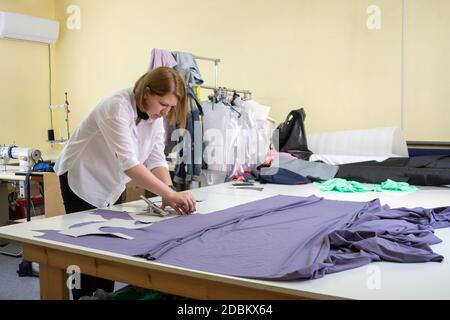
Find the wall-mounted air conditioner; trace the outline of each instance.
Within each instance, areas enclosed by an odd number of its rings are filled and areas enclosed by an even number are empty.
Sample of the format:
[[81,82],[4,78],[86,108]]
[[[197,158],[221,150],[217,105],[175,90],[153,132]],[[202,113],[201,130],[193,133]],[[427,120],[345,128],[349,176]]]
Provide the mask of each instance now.
[[50,44],[54,43],[57,39],[59,34],[59,22],[57,21],[9,12],[0,11],[0,38],[24,40]]

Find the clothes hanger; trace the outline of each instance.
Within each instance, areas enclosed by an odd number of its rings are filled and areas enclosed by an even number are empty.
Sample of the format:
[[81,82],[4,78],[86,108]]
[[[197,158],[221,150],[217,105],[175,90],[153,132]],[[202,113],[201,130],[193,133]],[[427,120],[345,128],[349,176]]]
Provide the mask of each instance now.
[[229,107],[230,107],[230,109],[238,114],[238,118],[240,118],[242,115],[234,106],[232,102],[233,102],[233,99],[230,100],[232,101],[228,101],[228,92],[231,92],[225,88],[220,88],[222,89],[221,96],[221,102],[225,105]]

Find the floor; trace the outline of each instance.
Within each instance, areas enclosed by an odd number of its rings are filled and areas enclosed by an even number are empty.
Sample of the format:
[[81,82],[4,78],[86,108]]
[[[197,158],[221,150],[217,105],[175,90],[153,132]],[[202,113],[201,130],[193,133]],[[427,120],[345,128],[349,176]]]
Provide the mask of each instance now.
[[39,277],[19,277],[17,273],[19,265],[22,261],[22,258],[13,257],[0,254],[0,300],[39,300]]
[[[0,255],[0,300],[40,300],[39,287],[39,277],[19,277],[17,271],[22,260],[21,256],[19,258],[1,254]],[[115,282],[115,291],[125,286],[126,284]]]

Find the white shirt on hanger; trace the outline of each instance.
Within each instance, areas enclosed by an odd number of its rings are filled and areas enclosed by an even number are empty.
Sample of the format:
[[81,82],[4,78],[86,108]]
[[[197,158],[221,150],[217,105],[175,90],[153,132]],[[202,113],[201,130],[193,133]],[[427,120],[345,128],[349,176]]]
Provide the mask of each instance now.
[[135,100],[132,89],[124,89],[100,101],[80,124],[63,150],[55,165],[54,170],[58,176],[68,172],[68,180],[71,190],[80,198],[98,208],[107,206],[115,203],[125,189],[126,185],[131,179],[123,172],[139,164],[143,164],[150,170],[159,167],[168,167],[165,159],[164,150],[165,131],[162,118],[154,120],[143,120],[136,126],[137,113]]
[[205,185],[211,185],[224,182],[233,175],[247,169],[254,169],[258,165],[264,163],[269,150],[273,129],[269,122],[265,121],[270,109],[271,108],[261,105],[252,99],[248,101],[241,101],[238,106],[233,107],[240,112],[241,117],[229,107],[221,102],[213,104],[209,101],[202,102],[203,116],[204,141],[207,147],[204,153],[204,159],[208,166],[208,170],[202,170],[202,183]]

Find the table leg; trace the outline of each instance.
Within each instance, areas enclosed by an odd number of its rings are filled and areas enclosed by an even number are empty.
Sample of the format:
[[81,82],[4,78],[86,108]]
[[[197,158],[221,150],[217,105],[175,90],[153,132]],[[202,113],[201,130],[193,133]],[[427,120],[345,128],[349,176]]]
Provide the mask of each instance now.
[[67,273],[62,269],[56,268],[41,264],[39,268],[40,284],[40,296],[41,300],[69,300],[69,291],[66,283],[67,279]]

